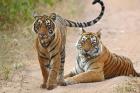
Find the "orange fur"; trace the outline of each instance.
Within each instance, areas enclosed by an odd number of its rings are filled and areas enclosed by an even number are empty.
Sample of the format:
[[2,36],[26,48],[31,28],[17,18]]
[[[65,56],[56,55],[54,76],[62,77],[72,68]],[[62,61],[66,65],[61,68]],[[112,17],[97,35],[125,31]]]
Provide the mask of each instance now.
[[[100,39],[101,37],[101,33],[99,32],[95,33],[89,32],[84,32],[81,36],[81,37],[78,43],[79,43],[78,47],[79,47],[83,50],[78,55],[76,65],[72,71],[69,74],[65,75],[65,80],[68,86],[69,84],[84,83],[95,82],[100,81],[118,76],[140,76],[134,69],[133,65],[130,59],[126,57],[117,55],[113,53],[110,52],[102,43]],[[100,51],[98,55],[92,56],[93,53],[90,54],[92,55],[87,54],[87,53],[92,50],[93,51],[95,47],[95,50],[97,45]],[[93,36],[94,40],[92,39],[92,38]],[[94,42],[94,43],[91,41],[93,40]],[[81,51],[80,49],[77,50]],[[86,53],[84,52],[83,51],[86,51]],[[84,53],[86,54],[81,54]]]

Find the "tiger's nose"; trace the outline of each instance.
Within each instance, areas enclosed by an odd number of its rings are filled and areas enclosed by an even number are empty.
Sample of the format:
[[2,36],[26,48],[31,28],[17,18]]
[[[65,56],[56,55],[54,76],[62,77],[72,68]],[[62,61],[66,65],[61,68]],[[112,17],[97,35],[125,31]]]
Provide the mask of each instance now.
[[43,38],[47,37],[45,33],[39,33],[39,37]]
[[84,49],[85,52],[88,52],[90,50],[88,49]]

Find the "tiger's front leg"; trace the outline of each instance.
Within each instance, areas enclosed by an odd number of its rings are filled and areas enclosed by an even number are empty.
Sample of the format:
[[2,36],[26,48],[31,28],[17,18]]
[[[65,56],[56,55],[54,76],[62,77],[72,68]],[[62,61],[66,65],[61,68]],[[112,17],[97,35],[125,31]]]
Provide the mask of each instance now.
[[43,81],[43,85],[42,83],[40,87],[42,88],[46,88],[46,85],[48,77],[48,73],[47,69],[45,65],[48,64],[49,64],[49,60],[40,56],[38,56],[39,61],[41,70],[42,71]]
[[90,71],[86,71],[88,72],[84,72],[79,74],[72,77],[70,77],[66,79],[65,80],[66,84],[69,85],[80,83],[85,83],[96,82],[104,80],[104,76],[102,71],[100,72]]
[[64,71],[65,57],[65,47],[61,53],[61,61],[59,73],[57,80],[58,85],[63,86],[67,85],[66,84],[64,80]]
[[60,67],[60,53],[56,54],[58,55],[53,56],[53,59],[52,57],[50,68],[51,66],[49,73],[49,75],[47,83],[47,89],[50,90],[56,87],[57,85],[57,78]]

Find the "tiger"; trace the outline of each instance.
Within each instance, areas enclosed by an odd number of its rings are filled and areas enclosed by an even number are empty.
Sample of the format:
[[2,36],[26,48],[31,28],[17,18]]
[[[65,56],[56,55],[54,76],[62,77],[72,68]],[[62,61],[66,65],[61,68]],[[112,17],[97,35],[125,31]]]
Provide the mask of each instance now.
[[66,85],[65,81],[64,80],[64,71],[65,55],[65,51],[66,37],[67,27],[77,27],[82,28],[87,27],[93,25],[99,21],[102,17],[104,13],[105,8],[103,2],[99,0],[95,0],[92,4],[94,4],[99,3],[101,6],[101,11],[98,17],[91,21],[85,22],[76,22],[63,18],[59,15],[55,13],[51,13],[50,15],[33,15],[35,19],[33,26],[33,30],[35,31],[37,35],[36,42],[36,48],[39,62],[43,78],[43,82],[40,87],[42,88],[46,88],[49,90],[53,89],[54,88],[58,85],[62,85],[62,86]]
[[140,77],[140,74],[136,72],[133,66],[132,61],[128,58],[124,56],[117,55],[116,53],[111,53],[102,42],[101,39],[101,31],[93,32],[86,32],[83,28],[81,36],[76,45],[77,51],[78,49],[78,54],[76,58],[76,64],[74,68],[67,74],[64,76],[66,84],[67,85],[69,85],[81,83],[86,83],[104,81],[102,80],[108,79],[119,76],[129,76]]

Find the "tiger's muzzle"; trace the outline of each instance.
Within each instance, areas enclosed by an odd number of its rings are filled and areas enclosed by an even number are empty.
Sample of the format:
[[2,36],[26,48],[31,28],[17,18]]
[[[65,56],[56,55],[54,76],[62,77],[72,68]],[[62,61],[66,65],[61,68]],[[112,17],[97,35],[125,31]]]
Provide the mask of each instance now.
[[38,33],[39,40],[41,44],[43,47],[47,47],[48,44],[50,40],[48,36],[44,33]]

